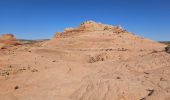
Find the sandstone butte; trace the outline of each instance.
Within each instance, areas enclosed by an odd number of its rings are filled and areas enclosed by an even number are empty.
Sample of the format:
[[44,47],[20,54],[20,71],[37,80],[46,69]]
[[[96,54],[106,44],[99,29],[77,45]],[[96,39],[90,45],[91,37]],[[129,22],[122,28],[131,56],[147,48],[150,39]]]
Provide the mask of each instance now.
[[166,45],[158,43],[158,42],[138,36],[124,29],[120,26],[115,26],[99,23],[92,21],[83,22],[78,28],[66,28],[64,32],[58,32],[53,39],[34,44],[13,46],[10,48],[0,50],[0,100],[170,100],[170,54],[165,51]]
[[19,41],[17,41],[16,37],[12,34],[5,34],[1,36],[0,37],[0,48],[6,48],[8,46],[13,46],[20,45]]

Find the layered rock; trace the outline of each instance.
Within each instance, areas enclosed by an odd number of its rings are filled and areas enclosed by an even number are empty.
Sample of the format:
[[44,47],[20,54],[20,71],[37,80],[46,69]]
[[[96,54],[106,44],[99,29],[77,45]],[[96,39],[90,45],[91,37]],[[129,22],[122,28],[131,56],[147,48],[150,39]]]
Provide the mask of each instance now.
[[12,34],[5,34],[1,36],[0,39],[0,40],[4,40],[4,41],[8,40],[12,41],[16,41],[16,37]]
[[82,23],[78,29],[80,30],[89,31],[105,31],[103,30],[115,31],[116,32],[121,30],[122,31],[126,31],[120,26],[114,26],[106,24],[99,23],[92,21],[88,21],[83,23]]
[[91,32],[98,31],[109,31],[115,33],[119,33],[128,32],[120,26],[114,26],[105,24],[99,23],[92,21],[87,21],[83,23],[77,28],[66,28],[63,33],[59,32],[54,36],[58,38],[59,36],[60,38],[63,37],[71,36],[76,34],[79,33]]
[[16,37],[12,34],[5,34],[1,36],[0,39],[0,44],[1,44],[0,48],[5,48],[9,46],[13,46],[20,45],[22,44],[18,41],[17,41]]

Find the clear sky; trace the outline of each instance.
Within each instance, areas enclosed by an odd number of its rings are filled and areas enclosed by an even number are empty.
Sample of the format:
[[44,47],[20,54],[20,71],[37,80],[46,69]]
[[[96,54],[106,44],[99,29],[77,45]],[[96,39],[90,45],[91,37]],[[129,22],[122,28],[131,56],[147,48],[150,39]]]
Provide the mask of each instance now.
[[142,36],[156,40],[170,40],[170,0],[0,0],[0,35],[6,33],[11,33],[16,34],[17,38],[28,39],[33,39],[52,38],[57,31],[62,31],[68,27],[77,27],[81,23],[88,20],[92,20],[108,24],[117,25],[121,25],[129,31]]

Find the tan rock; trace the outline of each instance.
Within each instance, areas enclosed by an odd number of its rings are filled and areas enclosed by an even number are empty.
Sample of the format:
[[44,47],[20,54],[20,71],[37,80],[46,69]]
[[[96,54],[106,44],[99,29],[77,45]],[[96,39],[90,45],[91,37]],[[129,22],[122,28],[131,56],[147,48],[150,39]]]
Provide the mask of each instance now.
[[66,32],[70,32],[76,30],[73,28],[67,28],[63,31]]
[[61,32],[56,32],[54,39],[55,38],[63,37],[62,36],[63,33]]
[[62,34],[62,36],[60,35],[56,37],[65,37],[72,36],[82,33],[89,32],[104,31],[108,32],[109,31],[115,33],[125,33],[125,32],[129,33],[119,25],[120,26],[115,26],[104,24],[99,23],[92,21],[87,21],[83,23],[77,28],[66,28]]
[[[79,27],[62,33],[58,32],[54,39],[42,42],[40,44],[36,45],[31,44],[18,46],[17,49],[14,47],[7,50],[0,50],[0,100],[170,100],[170,54],[166,53],[165,50],[166,45],[159,43],[155,41],[137,36],[126,31],[120,26],[110,26],[103,24],[90,21],[84,23]],[[55,38],[60,37],[62,38]]]

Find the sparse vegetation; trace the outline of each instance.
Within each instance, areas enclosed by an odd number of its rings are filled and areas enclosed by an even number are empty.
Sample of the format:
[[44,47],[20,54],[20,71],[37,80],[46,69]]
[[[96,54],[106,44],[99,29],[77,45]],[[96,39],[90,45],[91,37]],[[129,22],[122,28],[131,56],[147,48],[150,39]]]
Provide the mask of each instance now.
[[32,44],[45,41],[48,41],[50,39],[46,39],[34,40],[28,40],[22,39],[18,39],[18,41],[19,41],[23,44]]
[[170,41],[160,41],[160,43],[167,44],[165,45],[170,45]]

